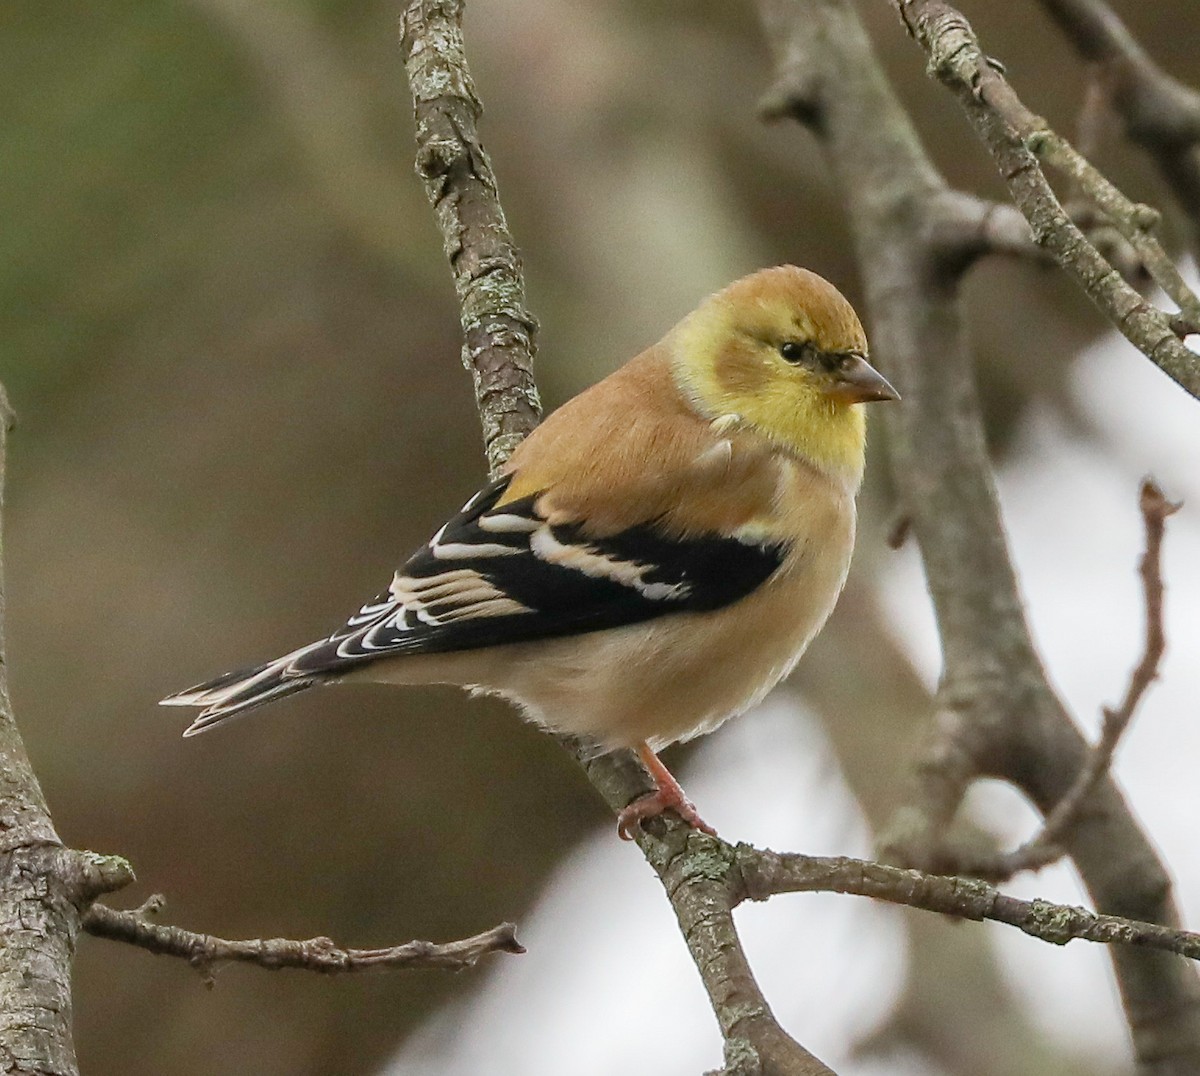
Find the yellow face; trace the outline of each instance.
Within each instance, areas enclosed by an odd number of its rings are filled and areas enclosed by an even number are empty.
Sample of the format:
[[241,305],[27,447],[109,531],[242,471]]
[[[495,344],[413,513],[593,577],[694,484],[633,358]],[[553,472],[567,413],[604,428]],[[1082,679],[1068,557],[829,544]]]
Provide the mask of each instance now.
[[681,385],[703,412],[717,416],[734,413],[749,425],[822,467],[850,475],[861,475],[866,430],[860,403],[898,398],[893,388],[866,362],[867,342],[860,321],[847,300],[822,277],[794,266],[779,266],[741,279],[705,302],[672,333],[676,368]]

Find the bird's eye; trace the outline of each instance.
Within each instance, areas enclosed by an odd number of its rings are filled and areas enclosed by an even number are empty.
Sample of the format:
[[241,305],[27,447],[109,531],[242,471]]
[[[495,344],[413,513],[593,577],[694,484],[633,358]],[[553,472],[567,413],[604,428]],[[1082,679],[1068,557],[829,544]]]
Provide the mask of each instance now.
[[810,355],[810,345],[793,341],[787,341],[780,345],[779,350],[781,356],[787,363],[798,364],[807,360]]

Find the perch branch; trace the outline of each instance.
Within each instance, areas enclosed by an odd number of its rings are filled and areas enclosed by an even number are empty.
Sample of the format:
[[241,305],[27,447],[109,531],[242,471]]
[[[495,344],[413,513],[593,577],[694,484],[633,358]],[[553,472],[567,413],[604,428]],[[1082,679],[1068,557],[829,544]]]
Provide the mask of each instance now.
[[[461,27],[463,0],[410,0],[401,16],[401,45],[416,115],[417,168],[435,211],[462,307],[466,365],[473,375],[490,467],[494,472],[538,421],[537,395],[532,374],[536,323],[525,309],[520,260],[503,219],[492,169],[475,124],[482,111],[467,67]],[[658,819],[636,838],[664,885],[723,1032],[729,1069],[753,1063],[764,1076],[823,1076],[831,1071],[782,1030],[754,979],[735,928],[725,878],[705,875],[703,860],[687,853],[688,826],[673,819]],[[652,789],[649,777],[630,751],[614,752],[594,759],[571,738],[559,737],[615,812]]]
[[524,953],[516,938],[514,924],[504,923],[473,937],[442,944],[416,940],[400,945],[375,949],[342,949],[325,937],[297,940],[279,938],[230,940],[154,922],[151,917],[164,905],[162,896],[154,896],[139,909],[119,910],[94,902],[83,917],[83,930],[95,936],[128,943],[156,954],[181,957],[200,970],[211,985],[213,968],[225,962],[241,962],[272,970],[291,968],[329,974],[421,967],[459,969],[473,966],[483,956],[493,952]]
[[967,20],[945,0],[892,0],[907,28],[929,55],[929,71],[955,93],[967,116],[992,155],[1016,205],[1028,219],[1035,237],[1114,325],[1136,347],[1191,395],[1200,398],[1200,357],[1185,347],[1170,325],[1170,316],[1141,297],[1066,214],[1040,165],[1039,157],[1063,171],[1089,196],[1136,249],[1148,271],[1178,303],[1185,317],[1198,300],[1178,277],[1168,256],[1151,234],[1158,215],[1128,200],[1043,121],[1025,107],[994,61],[987,58]]
[[416,126],[416,168],[436,215],[460,304],[464,364],[473,377],[489,467],[493,475],[540,418],[540,404],[532,369],[537,322],[527,308],[521,263],[500,203],[493,168],[478,135],[477,122],[483,111],[466,62],[461,26],[462,0],[408,4],[401,17],[401,46],[413,101]]

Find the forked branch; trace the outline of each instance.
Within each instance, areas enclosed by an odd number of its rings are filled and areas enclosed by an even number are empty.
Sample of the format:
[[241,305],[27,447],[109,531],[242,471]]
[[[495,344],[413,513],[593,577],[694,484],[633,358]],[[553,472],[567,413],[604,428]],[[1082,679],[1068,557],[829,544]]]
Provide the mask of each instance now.
[[1132,671],[1122,702],[1115,708],[1104,706],[1099,739],[1089,753],[1072,786],[1046,817],[1040,830],[1029,840],[1011,852],[964,867],[968,874],[993,880],[1005,880],[1022,871],[1037,870],[1056,862],[1066,854],[1062,844],[1063,838],[1080,820],[1081,814],[1093,791],[1109,771],[1119,742],[1129,726],[1146,691],[1156,678],[1166,645],[1163,615],[1164,584],[1162,579],[1161,554],[1166,520],[1180,508],[1180,504],[1169,502],[1153,480],[1145,479],[1141,487],[1139,501],[1145,532],[1145,548],[1139,564],[1144,599],[1145,633],[1142,655]]
[[1024,105],[1003,74],[999,64],[986,55],[965,16],[944,0],[892,0],[907,28],[928,54],[930,71],[954,93],[991,155],[1015,202],[1029,221],[1036,241],[1045,247],[1112,323],[1137,348],[1195,398],[1200,398],[1200,357],[1185,347],[1171,322],[1172,313],[1160,310],[1139,295],[1068,216],[1041,166],[1043,160],[1071,179],[1135,248],[1147,270],[1180,307],[1179,313],[1191,320],[1200,302],[1184,283],[1153,234],[1159,215],[1125,197],[1066,141]]
[[1102,69],[1111,85],[1113,107],[1122,119],[1127,135],[1153,159],[1191,222],[1193,250],[1200,253],[1200,92],[1171,77],[1155,63],[1108,4],[1100,0],[1040,0],[1043,7],[1083,58]]

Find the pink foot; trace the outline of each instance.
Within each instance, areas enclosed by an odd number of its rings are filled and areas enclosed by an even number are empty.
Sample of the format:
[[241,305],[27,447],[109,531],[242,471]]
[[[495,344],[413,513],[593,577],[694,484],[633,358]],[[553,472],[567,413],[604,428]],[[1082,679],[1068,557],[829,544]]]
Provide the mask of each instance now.
[[655,817],[669,810],[674,812],[687,824],[711,836],[717,836],[716,830],[704,821],[681,787],[647,744],[638,746],[638,753],[656,784],[656,791],[646,794],[625,807],[618,815],[618,836],[624,840],[633,840],[632,827],[649,818]]

